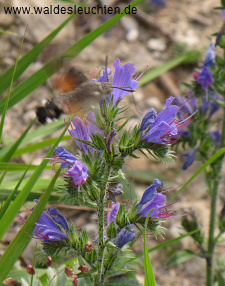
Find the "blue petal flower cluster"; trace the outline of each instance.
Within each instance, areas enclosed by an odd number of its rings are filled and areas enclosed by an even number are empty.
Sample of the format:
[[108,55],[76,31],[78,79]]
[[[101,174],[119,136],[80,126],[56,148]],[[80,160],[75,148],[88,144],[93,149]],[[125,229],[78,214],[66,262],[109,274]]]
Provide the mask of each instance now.
[[95,116],[93,112],[89,112],[87,116],[87,119],[81,120],[78,116],[74,117],[73,121],[73,125],[71,124],[72,129],[69,132],[71,136],[75,141],[79,147],[84,153],[88,154],[89,151],[93,156],[95,149],[94,149],[88,145],[77,140],[76,139],[87,141],[91,142],[91,134],[99,133],[99,134],[103,136],[104,132],[97,127],[93,122],[97,122]]
[[62,147],[56,147],[55,150],[56,155],[57,153],[57,157],[54,159],[57,160],[59,159],[60,160],[56,162],[61,162],[61,164],[60,168],[68,168],[67,171],[67,175],[72,178],[72,181],[74,184],[79,186],[85,183],[87,179],[88,175],[88,171],[87,167],[74,156],[67,151]]
[[188,120],[184,119],[176,120],[175,117],[179,109],[178,105],[170,105],[176,97],[171,97],[166,100],[166,108],[162,112],[157,115],[157,113],[154,108],[151,108],[146,114],[143,119],[141,124],[140,131],[144,133],[140,139],[147,141],[145,142],[150,142],[160,144],[172,144],[176,143],[179,135],[178,133],[178,129],[183,127],[189,124]]
[[207,90],[213,83],[214,82],[213,75],[209,68],[215,65],[215,60],[214,45],[212,41],[211,40],[210,46],[207,51],[205,55],[205,59],[201,68],[201,72],[198,75],[196,81],[200,84],[202,89]]
[[[141,77],[143,74],[139,75],[141,76],[134,78],[131,77],[135,75],[135,68],[133,63],[127,63],[121,66],[120,61],[118,58],[113,64],[113,66],[115,71],[113,74],[112,72],[108,67],[107,70],[107,75],[105,68],[102,73],[97,80],[99,82],[109,82],[108,75],[112,74],[113,76],[112,85],[114,88],[111,94],[111,97],[113,94],[113,101],[114,105],[117,101],[117,100],[121,98],[131,92],[128,90],[135,90],[139,84],[138,81]],[[123,89],[120,88],[125,88]]]
[[49,243],[53,241],[64,241],[66,237],[68,239],[69,239],[67,235],[63,230],[64,228],[64,230],[69,232],[70,230],[66,220],[64,216],[54,207],[49,207],[47,213],[43,212],[33,231],[33,235],[41,240],[46,243]]

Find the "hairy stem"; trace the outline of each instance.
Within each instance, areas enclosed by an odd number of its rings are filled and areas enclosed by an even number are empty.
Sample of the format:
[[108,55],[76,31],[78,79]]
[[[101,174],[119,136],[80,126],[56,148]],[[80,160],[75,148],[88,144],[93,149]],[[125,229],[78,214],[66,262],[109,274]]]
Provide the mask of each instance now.
[[[207,181],[208,185],[211,196],[210,220],[209,227],[208,241],[207,254],[208,260],[207,258],[206,269],[206,285],[209,286],[213,286],[214,280],[214,249],[216,241],[214,238],[215,229],[216,223],[216,209],[218,193],[218,189],[221,176],[221,169],[223,161],[224,155],[221,156],[221,157],[216,160],[212,166],[214,177],[213,182]],[[225,111],[224,109],[221,142],[221,148],[225,147]]]
[[106,165],[104,166],[106,166],[103,178],[104,184],[101,188],[100,191],[98,204],[97,208],[98,218],[98,252],[97,259],[96,268],[98,272],[95,277],[94,285],[97,286],[102,286],[104,282],[104,275],[103,277],[104,271],[104,247],[105,249],[104,242],[104,215],[105,195],[108,181],[110,173],[110,166]]

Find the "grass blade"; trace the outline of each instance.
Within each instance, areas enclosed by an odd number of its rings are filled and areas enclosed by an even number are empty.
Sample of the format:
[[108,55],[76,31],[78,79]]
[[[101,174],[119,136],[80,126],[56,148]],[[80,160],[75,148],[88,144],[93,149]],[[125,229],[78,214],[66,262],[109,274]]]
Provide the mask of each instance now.
[[0,125],[0,144],[2,140],[2,135],[3,129],[5,118],[6,112],[8,108],[8,105],[10,98],[11,91],[14,80],[15,74],[17,67],[18,62],[19,60],[19,56],[21,51],[25,36],[27,30],[27,26],[26,28],[23,37],[21,41],[21,42],[17,56],[15,65],[14,67],[12,76],[10,85],[9,86],[9,90],[7,96],[5,97],[5,101],[4,108],[2,114]]
[[[12,157],[13,158],[20,156],[23,154],[32,152],[38,150],[42,149],[43,148],[53,144],[55,142],[56,138],[50,138],[52,139],[47,139],[42,141],[42,142],[35,143],[19,149],[15,151],[15,152]],[[62,139],[61,141],[65,141],[71,139],[71,136],[69,135],[65,135]]]
[[205,170],[207,166],[208,166],[218,158],[225,152],[225,148],[223,148],[221,149],[214,154],[214,155],[210,157],[210,159],[205,162],[194,174],[178,191],[174,194],[170,201],[173,201],[181,191],[183,191],[190,182],[196,177],[204,170]]
[[[10,108],[20,101],[42,84],[52,75],[63,66],[63,60],[69,61],[76,57],[79,53],[99,36],[106,31],[123,17],[126,14],[122,12],[115,15],[96,29],[92,31],[85,36],[80,40],[73,45],[68,48],[58,56],[44,66],[20,84],[12,91],[8,106]],[[4,97],[0,102],[0,115],[3,111],[5,101]],[[137,6],[143,0],[137,0],[130,5],[131,8]]]
[[35,222],[37,222],[41,215],[48,201],[49,196],[50,198],[51,191],[60,173],[60,170],[58,170],[45,192],[29,217],[20,231],[2,256],[0,260],[0,283],[4,280],[16,261],[22,252],[29,242],[31,238],[32,234],[32,232],[35,226]]
[[161,66],[156,68],[150,69],[150,71],[145,73],[141,79],[139,81],[139,86],[141,86],[147,83],[156,78],[160,75],[173,68],[179,65],[185,61],[191,56],[194,55],[192,54],[197,52],[195,51],[189,51],[183,55],[176,58],[170,60]]
[[23,174],[22,176],[16,185],[14,189],[8,197],[1,209],[0,212],[0,221],[1,219],[5,213],[8,208],[10,204],[14,199],[15,195],[17,192],[27,172],[29,168],[29,165],[26,170]]
[[[7,163],[4,163],[0,162],[0,172],[6,170],[8,171],[6,172],[23,172],[27,169],[28,165],[24,164]],[[34,171],[32,170],[37,170],[39,166],[40,165],[30,165],[30,166],[29,170]],[[51,166],[45,166],[44,169],[49,170],[53,169],[52,168]],[[45,161],[47,161],[46,159]]]
[[[32,131],[28,134],[27,135],[22,142],[21,145],[22,146],[32,143],[32,142],[41,140],[46,137],[63,128],[64,127],[64,123],[63,118],[58,121],[54,122],[52,122],[44,126],[43,125]],[[9,144],[0,150],[0,157],[3,157],[9,150],[12,147],[13,143]]]
[[[0,241],[12,222],[14,218],[15,217],[22,206],[33,187],[36,183],[39,177],[45,168],[49,160],[45,159],[44,159],[40,165],[39,165],[26,184],[16,199],[10,206],[2,218],[0,222],[1,227],[0,232]],[[62,132],[61,136],[57,139],[55,143],[50,150],[45,158],[49,158],[53,155],[55,147],[58,145],[61,139],[64,135],[66,131],[66,127]]]
[[[175,238],[171,239],[160,244],[154,247],[149,249],[148,252],[152,252],[165,247],[173,243],[177,242],[182,239],[188,236],[190,236],[199,231],[199,229],[198,229],[196,230],[195,230],[191,232],[187,233]],[[135,256],[135,257],[128,260],[122,263],[117,266],[119,270],[124,264],[126,264],[130,263],[134,260],[143,256],[143,253],[141,253]]]
[[[68,22],[72,20],[75,15],[76,14],[73,14],[67,19],[45,38],[40,42],[36,45],[28,52],[18,61],[17,68],[15,73],[13,83],[22,74],[31,63],[35,61],[35,60],[46,46],[50,43],[61,30],[66,26]],[[10,80],[12,77],[15,66],[13,66],[8,70],[4,73],[4,74],[0,76],[0,94],[1,94],[7,89],[10,84]]]
[[36,117],[30,124],[27,128],[22,134],[17,141],[16,141],[5,155],[4,157],[0,159],[0,162],[8,162],[10,160],[17,149],[18,147],[26,136],[30,129],[32,127],[36,120]]
[[147,216],[145,221],[144,238],[144,250],[143,254],[144,264],[145,273],[144,286],[156,286],[155,279],[152,267],[149,256],[148,251],[146,239],[146,235],[147,227],[149,219],[150,214],[152,210],[150,210]]

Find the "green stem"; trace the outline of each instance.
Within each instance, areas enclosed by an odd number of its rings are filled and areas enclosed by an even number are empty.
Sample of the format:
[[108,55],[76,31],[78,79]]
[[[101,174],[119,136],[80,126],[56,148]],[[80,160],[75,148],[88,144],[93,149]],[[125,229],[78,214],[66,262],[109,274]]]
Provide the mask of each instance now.
[[98,218],[98,252],[97,259],[96,268],[98,272],[95,277],[94,285],[97,286],[102,286],[104,282],[104,275],[103,277],[104,271],[104,252],[105,248],[104,243],[104,216],[105,196],[106,190],[109,177],[110,173],[110,166],[106,165],[106,167],[103,178],[104,184],[105,185],[101,187],[100,191],[98,204],[97,208]]
[[[213,183],[212,181],[211,183],[209,178],[208,183],[207,181],[208,185],[211,196],[210,220],[209,226],[208,243],[207,251],[206,276],[206,286],[212,286],[214,282],[214,249],[216,241],[214,237],[216,222],[216,209],[218,193],[218,188],[221,176],[221,169],[224,156],[224,155],[217,160],[216,161],[212,166],[214,177]],[[222,128],[221,143],[221,148],[225,147],[225,111],[224,109],[223,122]]]

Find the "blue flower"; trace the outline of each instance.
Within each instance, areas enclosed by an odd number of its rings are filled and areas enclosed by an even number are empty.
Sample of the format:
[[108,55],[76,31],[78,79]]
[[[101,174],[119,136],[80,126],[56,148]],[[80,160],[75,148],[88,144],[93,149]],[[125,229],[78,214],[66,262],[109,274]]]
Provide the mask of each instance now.
[[88,175],[88,170],[86,166],[82,163],[79,161],[77,161],[72,167],[67,170],[67,175],[72,178],[72,181],[74,184],[79,186],[85,183],[87,179]]
[[108,212],[107,215],[107,225],[108,225],[113,221],[115,222],[116,221],[116,217],[120,207],[120,203],[118,202],[117,202],[113,204],[111,208],[111,212]]
[[[73,179],[72,180],[72,181],[74,184],[79,186],[85,183],[87,179],[88,175],[88,168],[81,162],[75,157],[71,154],[69,152],[65,151],[63,147],[56,147],[55,150],[56,155],[57,153],[57,157],[53,159],[55,160],[59,160],[58,159],[62,160],[62,162],[60,168],[68,168],[66,174]],[[61,162],[61,161],[57,161],[60,162]]]
[[196,155],[197,149],[194,148],[194,149],[189,150],[188,152],[181,155],[183,157],[185,157],[185,159],[184,163],[182,167],[183,170],[185,170],[192,165],[195,159]]
[[64,216],[60,214],[56,208],[53,207],[48,209],[49,216],[47,213],[43,212],[33,231],[33,235],[39,238],[45,242],[45,243],[49,243],[53,241],[64,241],[66,237],[68,240],[68,236],[59,228],[61,227],[67,231],[69,231],[69,229],[68,225]]
[[217,131],[211,131],[209,134],[209,135],[214,143],[219,147],[221,142],[221,134],[219,130],[215,130]]
[[63,161],[60,166],[60,168],[65,168],[69,167],[75,163],[78,159],[70,153],[66,151],[63,147],[57,147],[55,148],[55,152],[57,156],[55,159],[57,160],[58,159],[64,160]]
[[151,0],[151,3],[156,6],[167,6],[167,3],[163,0]]
[[148,214],[151,209],[150,217],[154,217],[157,218],[161,217],[160,214],[160,209],[164,208],[165,206],[165,202],[166,196],[162,194],[158,193],[156,193],[152,199],[141,208],[138,212],[139,213],[140,213],[142,217],[147,217]]
[[[123,228],[117,235],[115,239],[115,244],[118,248],[122,249],[121,248],[129,242],[134,240],[136,235],[136,232],[132,226],[131,225],[126,228]],[[126,229],[129,228],[129,230]]]
[[203,67],[201,72],[199,74],[197,78],[197,81],[200,85],[201,83],[201,88],[203,89],[207,89],[212,85],[214,81],[212,72],[209,70],[207,66],[205,67]]
[[164,186],[162,185],[164,184],[157,179],[154,179],[153,184],[152,184],[147,188],[142,196],[140,203],[139,201],[139,206],[143,205],[152,200],[155,196],[156,192],[156,188]]
[[112,85],[115,87],[112,92],[113,96],[113,103],[115,104],[119,98],[121,98],[127,94],[131,92],[130,91],[126,91],[118,88],[116,87],[123,87],[127,89],[134,90],[137,88],[138,84],[139,84],[137,80],[131,78],[135,73],[135,68],[133,63],[127,63],[122,66],[120,64],[120,60],[118,59],[114,62],[113,66],[115,70],[113,77]]
[[171,216],[175,213],[170,210],[166,210],[169,205],[165,205],[166,196],[160,193],[156,193],[156,188],[161,187],[163,186],[163,182],[162,184],[158,179],[153,180],[153,184],[148,187],[142,196],[141,201],[137,204],[139,211],[136,213],[141,215],[141,217],[146,217],[151,210],[150,217],[159,218],[166,218]]
[[218,104],[212,101],[213,100],[217,101],[222,101],[222,97],[221,96],[210,91],[209,90],[209,94],[212,99],[211,101],[210,99],[205,96],[204,95],[202,99],[203,103],[203,104],[200,109],[202,113],[206,112],[209,108],[210,110],[209,115],[209,119],[217,110],[218,112],[219,108]]
[[[72,130],[69,130],[69,132],[71,136],[75,141],[81,150],[82,149],[87,155],[89,150],[90,151],[92,155],[93,154],[95,150],[91,147],[88,145],[77,140],[76,139],[87,141],[91,142],[91,134],[93,134],[98,133],[102,135],[105,133],[101,130],[93,123],[91,123],[97,121],[93,112],[89,112],[87,116],[87,119],[85,119],[82,121],[78,116],[74,117],[73,122]],[[88,120],[89,118],[90,120],[90,121]]]
[[148,112],[147,112],[142,120],[141,127],[140,126],[140,131],[144,131],[147,128],[152,124],[153,124],[157,115],[157,113],[154,108],[150,108]]
[[215,60],[214,45],[212,41],[211,40],[210,45],[205,55],[205,59],[203,63],[204,67],[205,67],[215,66]]
[[166,100],[166,107],[158,116],[154,109],[150,109],[144,117],[141,124],[141,132],[144,128],[148,130],[142,135],[141,139],[149,142],[161,144],[171,144],[176,143],[178,136],[178,129],[183,127],[189,124],[189,118],[185,119],[177,120],[176,121],[175,116],[179,109],[179,107],[175,105],[171,105],[171,104],[175,97],[171,97]]

